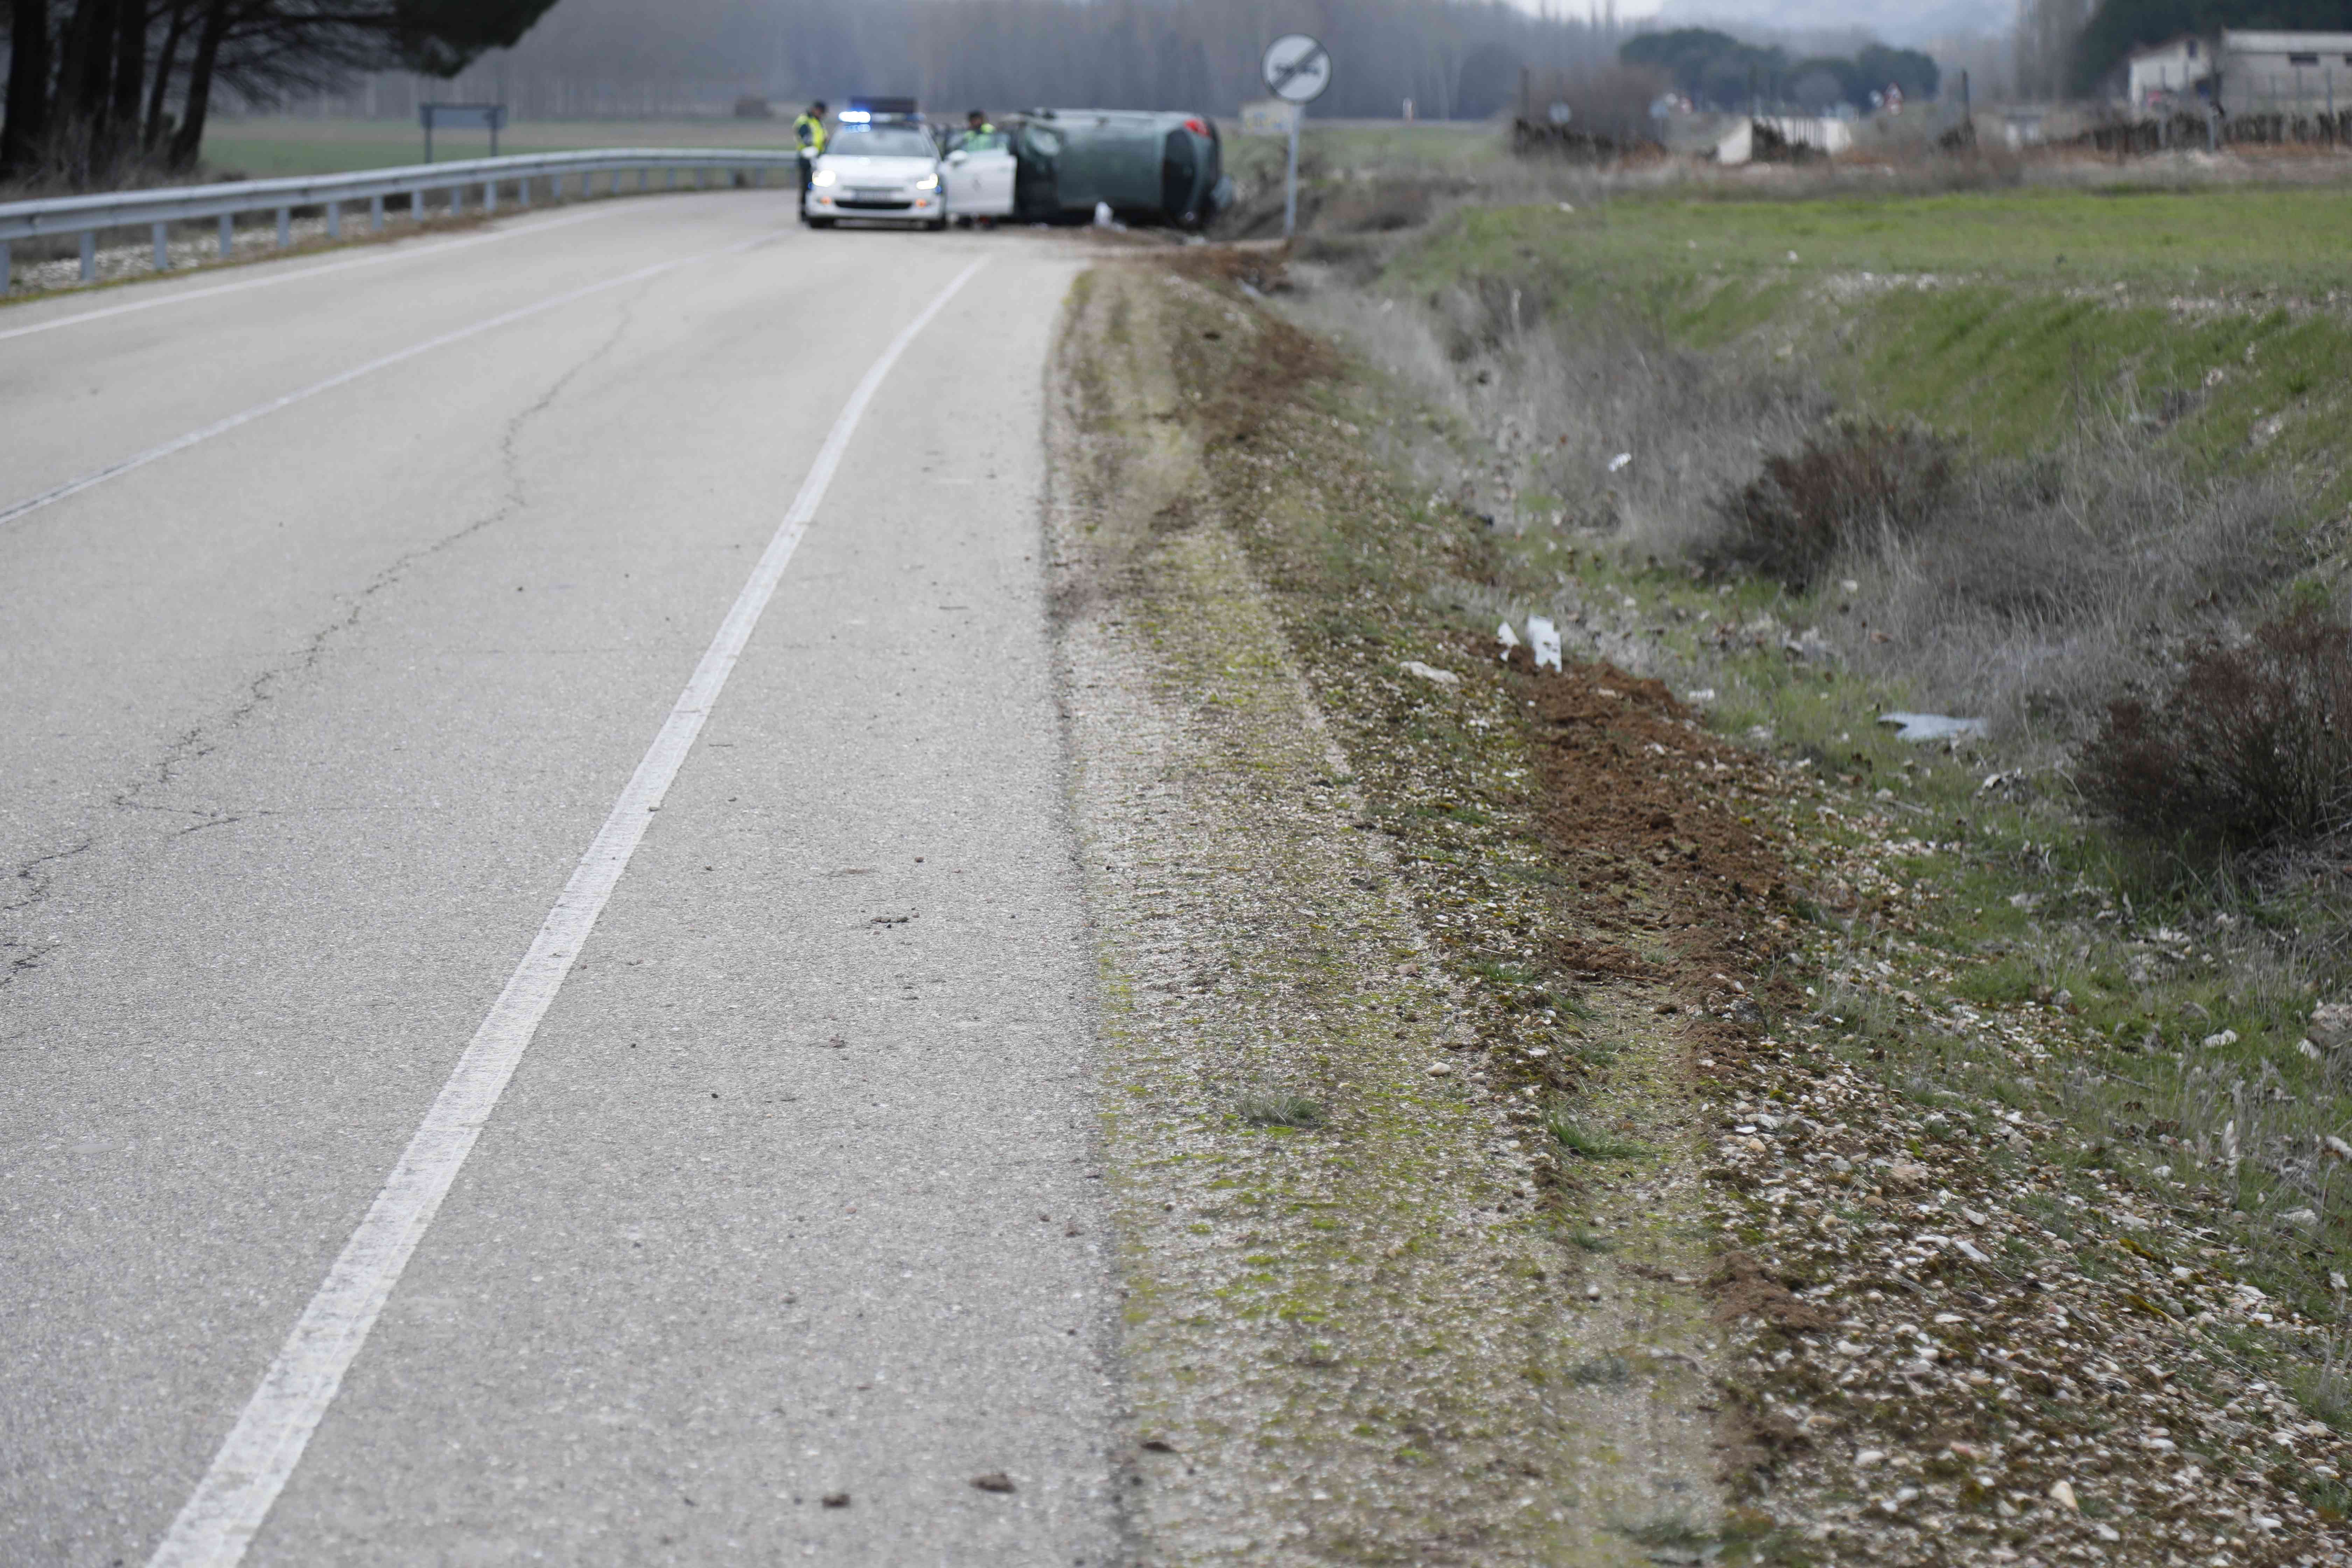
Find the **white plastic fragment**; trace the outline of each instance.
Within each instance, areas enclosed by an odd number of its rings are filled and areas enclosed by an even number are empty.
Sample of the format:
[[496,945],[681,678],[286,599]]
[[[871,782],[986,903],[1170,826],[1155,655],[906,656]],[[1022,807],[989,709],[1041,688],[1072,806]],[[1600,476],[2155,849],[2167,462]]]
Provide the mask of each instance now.
[[1538,669],[1548,668],[1557,671],[1563,669],[1560,636],[1553,622],[1545,617],[1530,616],[1527,621],[1528,635],[1535,665]]
[[1436,668],[1418,660],[1403,661],[1401,667],[1405,672],[1442,686],[1452,687],[1459,685],[1461,677],[1453,672]]
[[1895,711],[1881,714],[1879,723],[1898,727],[1898,739],[1916,743],[1950,740],[1983,738],[1989,731],[1989,722],[1983,719]]
[[1508,621],[1504,621],[1497,626],[1497,640],[1506,656],[1513,649],[1521,646],[1520,640],[1514,631]]
[[2234,1030],[2225,1029],[2220,1032],[2203,1037],[2200,1044],[2203,1048],[2210,1049],[2225,1048],[2239,1043],[2240,1037]]
[[1631,452],[1621,452],[1612,458],[1607,466],[1607,471],[1612,475],[1629,466],[1633,459]]

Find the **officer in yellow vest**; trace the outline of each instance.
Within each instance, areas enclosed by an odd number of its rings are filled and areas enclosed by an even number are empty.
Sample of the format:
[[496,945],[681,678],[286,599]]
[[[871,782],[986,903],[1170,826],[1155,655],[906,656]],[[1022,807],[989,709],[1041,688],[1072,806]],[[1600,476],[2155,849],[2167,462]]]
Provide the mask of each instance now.
[[826,140],[824,121],[829,107],[823,100],[814,101],[793,122],[793,132],[799,153],[799,188],[802,222],[807,222],[806,199],[814,161],[824,150]]
[[965,136],[960,145],[978,149],[978,139],[983,137],[994,137],[997,129],[987,120],[983,110],[972,110],[968,112]]

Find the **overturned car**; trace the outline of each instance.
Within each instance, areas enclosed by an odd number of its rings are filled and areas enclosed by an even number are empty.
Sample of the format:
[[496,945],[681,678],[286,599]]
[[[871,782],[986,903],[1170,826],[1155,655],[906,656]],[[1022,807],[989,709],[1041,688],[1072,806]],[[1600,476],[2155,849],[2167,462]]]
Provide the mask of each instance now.
[[1010,138],[1014,164],[1013,217],[1025,222],[1087,222],[1103,206],[1122,222],[1198,229],[1233,201],[1233,184],[1222,170],[1220,139],[1213,121],[1204,116],[1149,111],[1039,109],[1020,116]]

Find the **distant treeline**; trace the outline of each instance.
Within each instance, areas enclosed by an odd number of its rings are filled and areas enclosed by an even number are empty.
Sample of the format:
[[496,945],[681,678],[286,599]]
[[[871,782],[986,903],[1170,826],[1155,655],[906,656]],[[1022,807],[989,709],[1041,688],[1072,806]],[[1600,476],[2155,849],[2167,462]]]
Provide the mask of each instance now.
[[2086,94],[2097,91],[2105,78],[2118,69],[2134,48],[2189,34],[2210,37],[2225,28],[2352,32],[2352,0],[2101,0],[2070,51],[2068,76],[2075,91]]
[[1851,57],[1793,58],[1780,47],[1749,45],[1712,28],[1685,28],[1639,36],[1626,42],[1620,52],[1623,63],[1659,71],[1702,109],[1741,110],[1759,100],[1769,105],[1790,103],[1818,112],[1843,103],[1867,109],[1872,93],[1897,86],[1907,99],[1932,99],[1940,84],[1940,70],[1932,58],[1919,51],[1871,45]]
[[1286,31],[1311,32],[1331,47],[1335,80],[1316,114],[1394,118],[1409,98],[1423,118],[1485,118],[1513,101],[1521,67],[1568,68],[1607,62],[1621,36],[1610,24],[1538,16],[1496,0],[862,0],[851,5],[830,0],[564,0],[502,64],[510,79],[588,83],[655,80],[727,84],[729,90],[791,101],[814,95],[912,94],[930,107],[1002,109],[1049,105],[1225,110],[1265,93],[1257,78],[1264,46]]

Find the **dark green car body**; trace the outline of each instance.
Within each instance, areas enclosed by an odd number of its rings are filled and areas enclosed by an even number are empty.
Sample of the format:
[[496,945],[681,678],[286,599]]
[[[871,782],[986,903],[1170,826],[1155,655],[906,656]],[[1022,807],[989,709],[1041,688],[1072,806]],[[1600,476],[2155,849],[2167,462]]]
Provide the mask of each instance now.
[[1024,116],[1013,140],[1017,163],[1015,216],[1030,222],[1084,222],[1092,219],[1100,203],[1121,222],[1200,228],[1230,199],[1231,186],[1222,169],[1220,139],[1214,122],[1201,115],[1127,110],[1035,110]]

